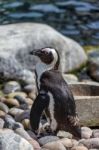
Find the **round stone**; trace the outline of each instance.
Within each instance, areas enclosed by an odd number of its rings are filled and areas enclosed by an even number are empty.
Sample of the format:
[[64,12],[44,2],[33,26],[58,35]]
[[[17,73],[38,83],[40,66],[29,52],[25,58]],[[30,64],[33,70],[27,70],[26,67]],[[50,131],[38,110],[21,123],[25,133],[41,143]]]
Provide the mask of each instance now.
[[27,101],[28,105],[32,105],[33,104],[33,100],[30,98],[26,98],[26,103]]
[[27,103],[23,104],[22,104],[18,107],[21,109],[25,110],[29,109],[29,107]]
[[14,98],[17,99],[20,104],[26,104],[26,100],[25,99],[27,98],[24,98],[19,95],[15,95]]
[[71,133],[63,131],[60,130],[57,134],[58,137],[63,138],[67,138],[72,139],[73,135]]
[[29,139],[28,142],[33,146],[35,150],[41,150],[41,148],[39,144],[36,140],[32,139]]
[[99,129],[97,129],[93,130],[93,134],[92,132],[93,135],[91,135],[95,138],[99,138]]
[[27,130],[27,131],[31,138],[37,140],[37,137],[35,133],[30,130]]
[[11,108],[9,111],[9,114],[15,117],[15,116],[24,112],[24,110],[17,108],[13,108],[15,107]]
[[8,98],[14,98],[16,96],[20,96],[24,98],[28,97],[27,96],[27,94],[23,92],[14,92],[7,95]]
[[86,127],[82,127],[81,130],[81,137],[87,139],[91,137],[92,135],[92,130],[90,128]]
[[72,150],[89,150],[84,146],[76,146],[72,148],[70,149]]
[[27,119],[31,118],[30,117],[30,111],[28,110],[26,111],[24,111],[24,112],[20,114],[16,114],[15,119],[17,122],[22,122],[22,120]]
[[45,136],[43,137],[42,137],[38,140],[41,145],[44,145],[50,142],[56,141],[60,139],[56,136]]
[[30,135],[22,128],[17,128],[15,131],[15,132],[27,140],[31,139]]
[[66,150],[66,149],[62,143],[58,142],[50,142],[48,143],[44,145],[43,144],[43,148],[46,148],[50,150]]
[[30,98],[34,100],[35,100],[36,96],[36,95],[33,91],[29,93],[28,96]]
[[5,121],[4,128],[6,128],[13,129],[15,122],[14,117],[13,119],[10,115],[6,115],[4,119]]
[[34,150],[33,146],[26,140],[17,134],[12,131],[13,130],[7,129],[0,129],[0,150],[22,150],[24,147],[24,150]]
[[4,94],[8,94],[16,91],[20,91],[21,89],[21,87],[19,83],[15,81],[10,81],[6,83],[5,84],[3,90]]
[[29,119],[26,119],[22,120],[22,123],[25,129],[29,129],[30,127],[30,120]]
[[58,141],[58,142],[62,143],[66,148],[71,148],[73,145],[72,140],[67,138],[63,138]]
[[5,111],[3,112],[8,113],[9,109],[7,105],[6,105],[2,102],[0,102],[0,110]]
[[75,139],[71,139],[72,141],[73,146],[77,146],[79,142]]
[[82,144],[88,148],[89,149],[94,148],[99,149],[99,138],[92,138],[90,139],[83,139],[79,141],[79,145],[81,143]]
[[4,117],[6,114],[4,111],[0,110],[0,117]]
[[16,99],[12,98],[8,98],[7,100],[6,98],[5,105],[6,103],[9,107],[13,107],[14,106],[19,107],[20,105],[18,101]]
[[1,130],[4,126],[4,122],[5,123],[3,119],[0,118],[0,128]]
[[27,140],[35,149],[40,150],[40,147],[38,142],[31,138],[31,136],[27,133],[29,132],[27,132],[22,128],[17,128],[15,131],[15,132]]
[[13,128],[13,130],[17,130],[15,129],[20,128],[24,129],[23,125],[21,123],[17,122],[15,122]]
[[33,84],[29,84],[29,85],[24,86],[24,91],[28,93],[31,92],[35,92],[35,86]]
[[6,98],[0,95],[0,102],[5,102]]

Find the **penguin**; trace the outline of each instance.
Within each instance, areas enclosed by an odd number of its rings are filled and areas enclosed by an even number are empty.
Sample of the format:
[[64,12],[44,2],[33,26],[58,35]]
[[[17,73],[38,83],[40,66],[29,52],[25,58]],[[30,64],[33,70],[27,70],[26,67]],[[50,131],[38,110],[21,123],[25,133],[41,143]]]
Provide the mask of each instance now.
[[29,53],[32,55],[38,56],[40,61],[36,64],[35,70],[36,78],[38,93],[36,98],[31,108],[30,115],[30,123],[33,131],[38,131],[40,120],[43,111],[44,111],[46,115],[48,121],[50,125],[51,131],[56,134],[59,130],[63,130],[71,133],[76,137],[81,138],[81,128],[79,124],[79,119],[77,114],[76,109],[75,101],[73,95],[66,82],[63,78],[62,74],[58,69],[60,62],[60,58],[58,52],[58,51],[53,48],[41,48],[43,49],[34,50]]

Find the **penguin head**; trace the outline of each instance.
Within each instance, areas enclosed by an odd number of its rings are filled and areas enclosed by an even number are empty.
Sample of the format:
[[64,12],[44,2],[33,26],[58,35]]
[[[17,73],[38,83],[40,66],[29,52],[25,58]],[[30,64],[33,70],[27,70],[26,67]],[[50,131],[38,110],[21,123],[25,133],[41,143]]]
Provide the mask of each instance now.
[[41,62],[46,64],[47,65],[55,64],[54,65],[54,69],[58,69],[59,63],[59,55],[57,51],[58,50],[56,50],[53,48],[41,48],[43,49],[39,49],[31,51],[30,54],[33,55],[38,56],[40,58]]

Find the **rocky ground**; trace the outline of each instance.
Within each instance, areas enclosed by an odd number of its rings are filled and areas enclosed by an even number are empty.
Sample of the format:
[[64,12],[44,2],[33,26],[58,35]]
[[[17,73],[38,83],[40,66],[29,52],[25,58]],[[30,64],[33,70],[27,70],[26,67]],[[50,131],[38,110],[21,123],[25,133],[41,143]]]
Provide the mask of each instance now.
[[[10,81],[6,82],[1,85],[0,96],[0,150],[9,150],[7,149],[14,150],[12,149],[18,150],[22,150],[24,147],[24,150],[34,150],[32,149],[39,150],[89,150],[98,150],[99,148],[99,129],[91,129],[88,127],[82,127],[82,139],[78,139],[74,138],[72,134],[64,131],[60,131],[56,134],[58,135],[52,135],[54,134],[45,131],[47,122],[45,118],[46,117],[42,117],[40,131],[43,132],[39,135],[36,135],[36,134],[32,132],[30,125],[29,119],[29,115],[31,107],[35,99],[36,94],[36,90],[35,85],[36,84],[32,85],[31,84],[23,86],[19,82],[15,81]],[[67,82],[76,82],[79,80],[76,76],[72,75],[64,75],[65,80],[67,80]]]
[[[82,127],[82,139],[77,139],[72,136],[69,132],[60,131],[55,135],[45,131],[47,121],[43,115],[41,121],[41,126],[40,130],[42,134],[36,135],[32,131],[30,126],[29,117],[30,110],[36,96],[36,91],[35,80],[33,70],[37,61],[29,56],[29,51],[36,48],[43,47],[47,47],[50,45],[58,50],[61,58],[61,62],[60,69],[63,72],[75,71],[75,69],[80,69],[80,71],[76,72],[77,76],[70,74],[68,75],[64,74],[64,77],[67,82],[72,82],[85,81],[83,82],[91,81],[95,81],[99,82],[99,51],[93,51],[88,53],[88,58],[83,49],[79,44],[72,40],[68,38],[63,36],[48,26],[40,24],[31,24],[16,24],[12,25],[0,26],[0,84],[0,143],[0,150],[34,150],[32,149],[39,150],[41,149],[44,150],[99,150],[99,128],[91,129],[87,127]],[[81,69],[84,64],[85,66],[87,59],[88,61],[87,66]],[[42,36],[42,30],[46,29]],[[41,37],[45,36],[45,38]]]

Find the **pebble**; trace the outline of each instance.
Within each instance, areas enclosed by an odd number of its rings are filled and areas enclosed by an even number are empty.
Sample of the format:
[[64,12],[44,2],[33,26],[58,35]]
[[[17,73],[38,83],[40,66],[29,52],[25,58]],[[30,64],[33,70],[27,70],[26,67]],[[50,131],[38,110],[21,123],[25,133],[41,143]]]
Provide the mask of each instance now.
[[72,140],[67,138],[63,138],[57,141],[61,143],[67,148],[71,148],[73,145]]
[[15,122],[13,128],[13,130],[17,130],[15,129],[20,128],[24,129],[23,125],[21,123],[17,122]]
[[8,94],[16,91],[20,91],[21,89],[21,87],[19,83],[15,81],[8,81],[10,82],[6,82],[3,89],[4,94]]
[[4,117],[6,114],[4,111],[0,110],[0,117]]
[[35,150],[41,150],[41,148],[39,144],[36,140],[32,139],[29,139],[28,142],[32,145]]
[[13,107],[14,106],[19,107],[20,105],[18,101],[16,99],[12,98],[8,98],[7,100],[6,98],[5,105],[6,103],[9,107]]
[[50,142],[48,143],[44,145],[43,144],[43,148],[46,148],[50,150],[66,150],[66,149],[62,143],[58,142]]
[[36,94],[34,92],[30,92],[28,95],[28,97],[32,99],[33,100],[35,100],[36,96]]
[[35,134],[35,133],[30,130],[27,130],[27,132],[30,136],[32,138],[36,140],[38,140],[36,135]]
[[58,137],[63,138],[67,138],[72,139],[73,135],[71,133],[64,131],[59,131],[57,134]]
[[77,140],[73,139],[72,138],[72,142],[73,146],[77,146],[79,142]]
[[15,116],[24,112],[24,110],[17,108],[14,107],[9,110],[9,114],[15,117]]
[[21,136],[27,140],[31,145],[32,143],[32,145],[34,148],[39,150],[40,148],[39,143],[33,139],[32,139],[28,133],[28,131],[27,133],[24,129],[20,128],[17,128],[15,131],[15,133],[19,134]]
[[35,89],[36,87],[32,84],[31,84],[24,86],[24,89],[23,90],[27,93],[34,92],[35,94]]
[[27,103],[25,104],[21,104],[19,107],[20,109],[27,110],[29,107]]
[[20,96],[21,95],[16,95],[15,94],[14,99],[17,99],[20,104],[26,104],[26,100],[24,99],[27,99]]
[[0,102],[0,110],[5,111],[3,112],[8,113],[9,109],[7,105],[6,105],[2,102]]
[[31,139],[30,135],[22,128],[18,128],[15,130],[15,134],[16,133],[20,135],[27,140]]
[[5,102],[6,98],[2,96],[0,96],[0,102]]
[[23,5],[23,3],[21,2],[14,2],[12,3],[8,3],[4,5],[4,8],[11,8],[9,9],[19,7]]
[[42,137],[38,140],[40,144],[40,145],[44,145],[50,142],[56,141],[60,139],[56,136],[45,136],[43,137]]
[[91,150],[99,150],[99,149],[88,149]]
[[0,129],[0,150],[23,150],[21,149],[28,150],[34,150],[33,146],[26,140],[17,134],[12,131],[14,130],[6,129]]
[[92,22],[87,25],[90,29],[95,29],[93,30],[99,31],[99,21],[94,22],[96,21]]
[[24,112],[20,114],[16,114],[15,119],[16,121],[21,122],[23,121],[21,120],[28,119],[29,119],[30,115],[30,111],[28,110],[24,111]]
[[4,122],[5,123],[3,119],[1,117],[0,119],[0,128],[1,130],[4,126]]
[[27,96],[27,94],[23,92],[12,92],[14,93],[10,93],[6,96],[9,98],[14,98],[16,96],[22,96],[20,97],[26,98]]
[[72,148],[70,149],[72,150],[89,150],[84,146],[76,146]]
[[29,129],[30,127],[30,120],[29,119],[26,119],[22,120],[22,123],[25,129]]
[[33,100],[30,98],[26,98],[26,103],[27,101],[28,105],[32,105],[33,104]]
[[93,130],[92,136],[95,138],[99,138],[99,129],[94,129],[96,130]]
[[92,135],[92,130],[90,128],[86,127],[82,127],[81,130],[81,136],[84,140],[84,138],[87,139],[91,137]]
[[4,121],[5,120],[4,128],[6,128],[13,129],[15,122],[14,118],[13,118],[9,115],[5,115]]
[[78,142],[80,143],[87,147],[89,149],[94,148],[98,149],[97,148],[99,149],[99,138],[93,138],[89,139],[83,139]]
[[14,118],[13,119],[10,115],[6,115],[4,119],[5,123],[4,124],[4,128],[7,128],[15,130],[15,129],[19,128],[23,128],[23,125],[20,123],[15,121]]
[[50,150],[46,148],[45,148],[41,148],[41,150]]
[[59,8],[52,4],[39,4],[37,5],[33,5],[30,9],[34,11],[39,11],[45,13],[60,13],[60,11],[62,10],[58,9]]

